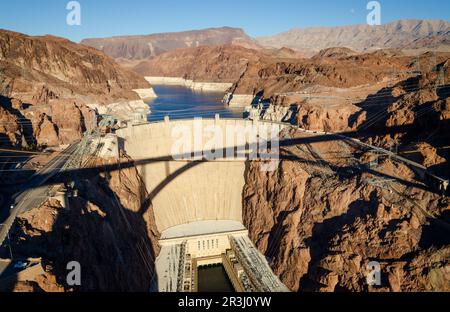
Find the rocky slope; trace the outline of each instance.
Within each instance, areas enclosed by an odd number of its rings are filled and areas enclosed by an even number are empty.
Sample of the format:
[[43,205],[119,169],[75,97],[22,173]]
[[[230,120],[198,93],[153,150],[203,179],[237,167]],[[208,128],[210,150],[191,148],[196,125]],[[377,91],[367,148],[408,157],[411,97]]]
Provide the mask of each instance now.
[[124,70],[111,59],[97,50],[77,44],[65,39],[51,36],[39,37],[34,37],[3,30],[0,33],[0,90],[2,95],[12,98],[18,98],[27,103],[32,104],[47,103],[49,99],[68,98],[76,98],[85,102],[108,103],[125,99],[139,99],[132,89],[149,88],[150,86],[144,79],[128,71]]
[[397,48],[418,47],[425,46],[427,38],[434,37],[434,42],[427,42],[430,44],[435,45],[448,43],[450,26],[449,21],[439,20],[400,20],[388,24],[377,26],[362,25],[335,27],[328,27],[297,29],[293,29],[287,32],[268,37],[257,38],[257,42],[263,46],[278,48],[287,47],[303,52],[313,54],[320,50],[332,47],[346,47],[355,50],[360,51],[389,48]]
[[132,68],[132,70],[143,76],[170,77],[180,77],[196,81],[215,82],[235,82],[243,73],[250,62],[257,62],[266,55],[262,53],[254,50],[232,45],[222,45],[213,47],[204,46],[193,48],[181,49],[163,54],[154,58],[147,60],[141,62]]
[[[366,54],[357,54],[347,51],[348,55],[342,55],[343,51],[323,51],[311,59],[312,63],[301,63],[294,65],[305,68],[329,68],[330,72],[321,70],[320,75],[313,76],[309,73],[283,77],[283,72],[277,72],[273,77],[263,80],[262,69],[253,80],[249,79],[235,85],[237,92],[256,92],[271,100],[272,105],[257,112],[262,119],[291,121],[306,129],[333,132],[351,132],[354,136],[364,139],[369,143],[389,149],[394,148],[403,155],[427,166],[436,166],[437,170],[446,175],[450,174],[450,168],[443,170],[449,155],[446,147],[449,133],[448,116],[449,87],[445,83],[449,78],[449,65],[450,53],[424,53],[418,58],[405,56],[392,51],[382,51]],[[308,77],[315,77],[311,85],[301,82]],[[274,93],[283,89],[287,92]],[[267,67],[273,71],[274,65]]]
[[154,34],[143,36],[127,36],[107,38],[90,39],[86,39],[81,42],[82,44],[96,48],[115,58],[119,58],[135,60],[141,60],[156,56],[166,52],[175,50],[176,49],[203,46],[213,46],[227,44],[231,44],[244,47],[255,48],[259,46],[241,29],[228,27],[214,28],[181,32]]
[[[448,291],[449,280],[450,226],[448,196],[440,196],[415,184],[415,174],[406,167],[386,159],[379,159],[375,175],[366,169],[369,162],[375,159],[373,154],[359,152],[343,142],[333,141],[282,148],[283,159],[275,173],[261,172],[258,162],[250,164],[246,176],[247,181],[244,191],[244,217],[252,237],[262,252],[272,259],[272,266],[282,279],[292,290],[307,291]],[[315,84],[304,89],[306,96],[299,93],[273,96],[268,116],[284,116],[287,108],[295,110],[294,122],[307,129],[336,132],[347,132],[372,144],[395,150],[402,155],[425,165],[440,176],[448,177],[450,173],[448,149],[449,89],[445,83],[448,79],[449,55],[444,53],[427,53],[420,56],[421,76],[413,72],[417,65],[414,59],[384,51],[374,53],[354,55],[350,50],[321,51],[318,61],[326,64],[342,63],[333,70],[341,70],[346,66],[348,71],[343,77],[351,77],[346,81],[329,74],[320,78],[322,86]],[[377,85],[374,76],[388,74],[376,66],[387,60],[412,73],[405,76],[396,75],[387,86]],[[382,284],[378,287],[369,286],[366,282],[369,261],[379,261],[382,271]],[[369,89],[348,84],[368,79],[374,79]],[[285,136],[297,138],[303,135],[294,132]],[[361,73],[352,72],[352,66],[361,68]],[[266,95],[269,82],[263,90]]]
[[[233,87],[233,91],[239,94],[261,94],[265,99],[280,93],[304,91],[306,88],[319,86],[335,88],[348,88],[377,83],[395,78],[405,77],[404,72],[410,68],[413,58],[402,55],[386,55],[387,52],[357,53],[348,49],[341,49],[331,48],[322,51],[310,59],[290,59],[286,60],[275,58],[267,59],[263,62],[250,64],[247,69]],[[313,90],[306,90],[309,93]]]
[[390,88],[382,89],[357,105],[363,109],[353,117],[365,121],[355,128],[366,141],[375,145],[390,148],[394,147],[397,151],[409,158],[421,163],[428,167],[435,167],[434,170],[446,176],[450,176],[450,168],[448,163],[449,155],[447,147],[449,139],[450,127],[448,120],[450,116],[450,87],[444,83],[449,80],[450,55],[438,56],[438,64],[434,70],[425,71],[423,75],[402,81]]
[[267,98],[278,92],[292,92],[313,84],[334,87],[350,87],[379,81],[390,77],[395,70],[399,71],[406,70],[411,59],[401,55],[391,59],[382,53],[361,54],[349,49],[339,48],[331,48],[322,51],[310,59],[304,58],[294,51],[286,48],[275,50],[254,50],[228,45],[213,47],[202,47],[182,49],[166,53],[152,59],[143,61],[136,65],[128,64],[135,72],[145,76],[181,77],[197,81],[224,82],[234,82],[233,91],[239,94],[252,94],[262,92]]
[[[8,31],[0,30],[0,102],[2,106],[2,117],[10,123],[14,115],[18,123],[14,129],[6,129],[12,126],[2,126],[0,133],[11,139],[16,134],[26,138],[19,141],[12,139],[8,142],[14,146],[34,146],[43,145],[50,146],[74,142],[78,139],[84,131],[90,129],[96,122],[96,114],[85,105],[90,104],[106,104],[114,102],[136,100],[141,99],[132,89],[140,89],[151,88],[150,84],[134,73],[120,67],[114,60],[95,49],[76,44],[65,39],[50,36],[34,37]],[[8,143],[4,140],[0,143]]]
[[448,49],[450,46],[450,30],[447,30],[447,31],[437,35],[430,35],[423,38],[418,39],[413,42],[405,47],[407,49],[430,48],[430,47],[437,50],[444,49]]
[[[147,209],[145,199],[147,195],[142,180],[134,167],[110,173],[109,177],[101,176],[80,180],[75,187],[79,192],[77,197],[70,197],[64,209],[60,200],[54,199],[49,200],[41,207],[30,210],[19,216],[16,228],[11,232],[12,246],[16,257],[33,258],[43,267],[43,271],[23,278],[12,278],[1,281],[0,286],[4,291],[134,291],[148,292],[152,284],[152,278],[154,270],[154,259],[159,251],[157,241],[158,235],[153,218],[152,209]],[[73,260],[81,264],[81,286],[71,286],[67,284],[66,277],[69,272],[65,266]],[[7,249],[1,249],[0,256],[6,258],[8,254]],[[93,163],[100,166],[105,160],[97,160]]]
[[25,141],[23,128],[19,122],[19,120],[17,116],[13,114],[8,110],[1,106],[0,107],[0,145],[8,145],[10,144],[14,146],[19,146]]
[[[450,207],[448,197],[442,197],[409,184],[414,182],[414,174],[406,166],[382,159],[376,169],[376,176],[364,169],[373,156],[369,153],[364,153],[343,142],[330,141],[282,148],[282,161],[275,172],[263,172],[258,162],[249,163],[244,191],[244,221],[249,230],[251,238],[265,255],[271,259],[271,265],[287,286],[294,291],[449,291],[449,279],[448,275],[450,250],[449,231],[449,217]],[[368,263],[375,260],[381,264],[381,286],[369,286],[365,280],[369,271]],[[305,135],[292,131],[284,137],[300,138]],[[392,182],[385,182],[384,174],[398,177]],[[354,168],[355,161],[363,165]]]

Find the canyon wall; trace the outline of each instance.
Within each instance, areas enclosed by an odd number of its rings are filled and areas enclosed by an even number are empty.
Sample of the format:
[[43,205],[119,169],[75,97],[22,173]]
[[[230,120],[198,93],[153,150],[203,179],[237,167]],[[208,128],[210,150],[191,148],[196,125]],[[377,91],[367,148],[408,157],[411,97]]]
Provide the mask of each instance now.
[[[448,272],[450,249],[448,218],[450,207],[448,199],[408,184],[414,181],[414,175],[407,167],[392,162],[388,159],[380,160],[375,170],[380,173],[375,176],[362,168],[350,170],[353,158],[365,164],[373,158],[369,153],[364,153],[341,141],[330,141],[318,143],[299,145],[282,149],[282,159],[276,172],[262,172],[258,162],[251,163],[245,175],[246,183],[244,188],[243,203],[244,222],[251,238],[262,252],[269,258],[274,271],[292,291],[449,291]],[[366,281],[370,261],[378,261],[381,266],[381,286],[369,286]],[[381,177],[385,174],[396,177],[391,183]],[[291,132],[288,137],[303,138],[302,134]]]
[[7,139],[0,142],[1,146],[35,149],[43,148],[49,146],[57,146],[61,144],[70,144],[80,139],[85,131],[91,130],[96,126],[97,118],[95,111],[83,104],[79,104],[74,100],[49,100],[47,104],[42,104],[35,106],[29,106],[16,99],[11,99],[0,96],[0,104],[3,109],[0,110],[1,118],[5,123],[0,129],[0,136],[4,136]]
[[66,39],[50,36],[34,37],[3,30],[0,33],[0,71],[2,75],[0,91],[2,95],[12,98],[18,98],[24,102],[30,104],[47,103],[48,99],[75,98],[86,103],[107,103],[119,100],[135,100],[139,98],[132,89],[142,89],[151,87],[144,79],[135,74],[120,67],[113,59],[94,49],[74,43]]
[[[17,225],[10,233],[12,246],[16,258],[35,258],[42,270],[26,277],[15,276],[0,281],[0,289],[7,291],[133,291],[146,292],[150,290],[154,276],[154,261],[159,251],[157,240],[159,235],[156,229],[151,204],[146,201],[147,195],[143,182],[135,168],[129,168],[90,178],[81,178],[74,184],[79,196],[66,198],[65,204],[55,198],[49,200],[42,206],[29,210],[18,217]],[[69,286],[65,278],[69,272],[66,268],[67,264],[76,260],[81,266],[81,286]],[[7,258],[9,251],[5,247],[0,250],[0,258]],[[91,164],[99,166],[110,162],[98,159]],[[128,157],[121,160],[128,161]]]
[[11,132],[4,129],[0,132],[10,139],[18,130],[25,139],[20,141],[14,140],[2,141],[2,143],[20,147],[54,146],[73,142],[79,139],[85,130],[90,130],[96,123],[95,112],[86,105],[103,105],[116,102],[137,101],[142,97],[155,96],[150,84],[136,74],[120,67],[113,59],[94,49],[71,42],[65,39],[51,36],[34,37],[4,30],[0,30],[0,103],[6,119],[6,111],[18,120],[17,129]]

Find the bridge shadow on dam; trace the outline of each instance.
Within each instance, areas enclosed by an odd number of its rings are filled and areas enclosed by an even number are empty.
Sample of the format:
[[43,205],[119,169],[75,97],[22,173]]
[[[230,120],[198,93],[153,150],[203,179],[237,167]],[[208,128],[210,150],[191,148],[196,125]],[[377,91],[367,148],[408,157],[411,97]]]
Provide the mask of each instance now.
[[[57,201],[52,201],[37,210],[25,213],[25,220],[13,227],[10,234],[11,240],[6,242],[0,250],[0,258],[9,258],[9,247],[11,247],[14,260],[0,277],[0,291],[11,291],[18,287],[24,290],[43,291],[36,283],[19,283],[17,271],[13,266],[19,260],[34,258],[42,258],[42,268],[56,277],[55,283],[80,292],[93,291],[146,292],[157,283],[155,272],[156,245],[148,235],[153,231],[148,223],[151,217],[140,212],[145,204],[146,193],[142,190],[142,197],[135,200],[138,205],[133,209],[127,208],[117,198],[118,196],[110,186],[107,178],[97,175],[86,179],[80,178],[75,184],[79,192],[77,197],[70,197],[66,203],[68,207],[62,208]],[[68,274],[74,269],[68,269],[67,265],[75,261],[80,264],[81,285],[71,287],[67,281]],[[39,218],[52,225],[47,227],[29,214],[34,212]],[[31,265],[23,270],[25,274],[32,269]],[[52,286],[51,277],[47,286]],[[45,290],[55,291],[56,287]],[[36,225],[40,229],[32,229]]]
[[[72,181],[74,176],[85,178],[97,176],[99,173],[112,172],[128,168],[155,163],[174,161],[175,158],[181,158],[186,157],[186,154],[179,155],[171,155],[134,160],[125,161],[98,166],[94,166],[83,168],[65,170],[64,172],[59,172],[59,169],[55,169],[56,175],[52,172],[45,174],[36,173],[36,179],[43,179],[47,176],[53,176],[40,185],[52,185]],[[385,129],[380,129],[361,131],[352,131],[336,133],[316,134],[314,136],[294,138],[285,138],[279,140],[279,148],[333,141],[343,141],[353,146],[358,145],[351,140],[368,136],[381,135],[393,135],[407,132],[413,128],[416,129],[416,125],[405,125],[399,126],[389,127]],[[407,186],[411,186],[433,192],[433,190],[421,184],[410,182],[398,177],[391,176],[378,172],[359,168],[359,169],[388,179],[392,179],[399,183]],[[169,179],[173,179],[172,175],[177,175],[188,170],[197,164],[210,161],[205,159],[191,161],[187,168],[181,168],[178,172],[171,175]],[[450,134],[450,120],[443,120],[435,124],[435,127],[441,129],[448,129]],[[248,148],[248,145],[234,146],[234,156],[239,157],[242,153],[237,150]],[[290,155],[280,155],[281,160],[286,159],[294,161],[303,161]],[[265,160],[273,155],[269,155],[260,154],[258,160]],[[3,187],[9,187],[18,184],[12,183],[10,184],[0,184]],[[447,158],[445,162],[440,164],[440,167],[447,166],[448,162]],[[165,185],[161,185],[162,186],[154,189],[156,193]],[[225,156],[228,151],[225,147],[222,151]],[[196,152],[191,153],[192,159]],[[270,142],[268,142],[268,148],[270,149]],[[249,157],[247,152],[244,157]],[[367,152],[372,149],[366,148]],[[309,163],[314,164],[314,162],[309,161]],[[23,190],[27,190],[26,186]]]

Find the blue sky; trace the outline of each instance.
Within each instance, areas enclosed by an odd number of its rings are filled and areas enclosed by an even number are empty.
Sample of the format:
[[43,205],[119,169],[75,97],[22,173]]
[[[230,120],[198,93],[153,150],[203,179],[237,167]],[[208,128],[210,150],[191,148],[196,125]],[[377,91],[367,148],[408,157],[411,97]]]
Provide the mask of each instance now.
[[[367,7],[368,0],[258,0],[94,0],[79,0],[81,7],[81,26],[67,26],[66,20],[68,0],[0,0],[0,28],[12,30],[32,35],[51,34],[68,38],[77,42],[84,38],[132,34],[144,34],[206,28],[211,27],[230,26],[244,28],[250,36],[270,35],[297,27],[348,25],[366,23]],[[429,0],[425,1],[407,0],[380,0],[382,12],[382,24],[399,19],[439,19],[450,20],[450,0]]]

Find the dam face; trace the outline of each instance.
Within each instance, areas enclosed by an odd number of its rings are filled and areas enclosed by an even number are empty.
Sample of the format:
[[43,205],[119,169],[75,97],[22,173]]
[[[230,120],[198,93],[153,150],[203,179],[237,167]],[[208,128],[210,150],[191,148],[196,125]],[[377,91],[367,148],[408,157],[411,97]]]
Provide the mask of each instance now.
[[264,256],[260,254],[248,237],[247,229],[242,225],[242,194],[245,182],[245,173],[247,157],[251,151],[259,150],[260,146],[256,147],[255,142],[262,139],[265,143],[271,134],[278,135],[283,125],[244,120],[223,119],[217,118],[207,119],[181,120],[135,125],[116,131],[120,147],[136,162],[138,170],[144,181],[152,203],[157,228],[161,235],[159,242],[161,250],[156,262],[157,281],[152,290],[165,292],[182,291],[198,291],[198,267],[223,263],[223,267],[230,279],[234,289],[238,291],[286,291],[287,289],[272,272]]
[[[183,156],[204,151],[202,149],[211,138],[210,132],[201,130],[206,129],[216,129],[222,134],[233,132],[238,135],[235,139],[230,141],[228,136],[216,137],[215,149],[233,148],[237,145],[243,146],[249,143],[249,136],[242,135],[244,130],[255,125],[253,121],[226,119],[204,119],[200,121],[202,129],[199,129],[199,120],[180,120],[129,126],[116,132],[126,153],[136,161],[150,161],[143,165],[139,165],[138,169],[144,180],[148,192],[151,196],[157,228],[161,232],[178,225],[200,221],[215,220],[228,220],[242,222],[242,193],[244,185],[245,157],[230,159],[218,159],[206,162],[193,162],[191,158],[183,160]],[[150,160],[167,156],[168,160],[151,162]],[[276,125],[275,131],[279,132],[280,125]],[[200,134],[202,143],[198,144],[198,138]],[[188,146],[180,146],[189,141]],[[259,127],[264,123],[257,123]]]

